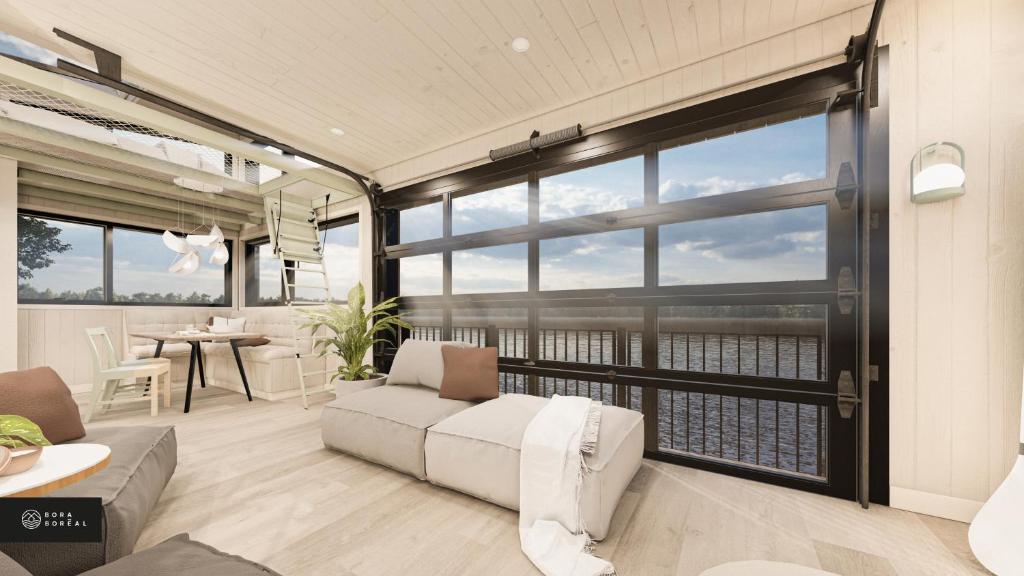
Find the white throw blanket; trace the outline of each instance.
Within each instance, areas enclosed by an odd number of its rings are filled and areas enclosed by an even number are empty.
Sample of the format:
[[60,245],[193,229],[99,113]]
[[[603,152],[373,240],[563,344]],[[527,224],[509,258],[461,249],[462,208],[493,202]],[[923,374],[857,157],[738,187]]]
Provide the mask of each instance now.
[[521,449],[520,483],[520,518],[519,527],[522,550],[545,576],[598,576],[615,574],[611,564],[590,554],[590,540],[583,524],[580,501],[585,470],[584,454],[592,453],[596,447],[601,415],[601,405],[587,398],[555,395],[534,417],[525,431]]

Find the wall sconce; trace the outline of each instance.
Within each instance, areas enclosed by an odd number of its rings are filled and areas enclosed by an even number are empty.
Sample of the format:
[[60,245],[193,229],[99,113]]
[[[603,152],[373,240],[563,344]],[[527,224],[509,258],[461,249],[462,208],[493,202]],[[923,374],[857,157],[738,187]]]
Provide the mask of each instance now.
[[949,142],[938,142],[923,147],[913,158],[911,164],[911,201],[915,203],[928,203],[941,201],[965,195],[964,150],[959,146]]

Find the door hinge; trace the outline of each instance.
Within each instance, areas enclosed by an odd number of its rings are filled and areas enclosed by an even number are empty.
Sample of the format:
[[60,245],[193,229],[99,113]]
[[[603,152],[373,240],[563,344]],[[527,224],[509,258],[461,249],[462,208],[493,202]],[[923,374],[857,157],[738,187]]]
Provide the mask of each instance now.
[[856,298],[857,290],[852,270],[850,267],[841,267],[837,281],[837,288],[838,296],[837,301],[840,313],[846,315],[851,314]]
[[849,209],[852,205],[858,186],[854,172],[849,162],[843,162],[840,167],[837,179],[835,194],[840,206],[844,210]]
[[857,395],[852,373],[847,370],[842,370],[839,376],[837,384],[837,403],[840,416],[844,419],[850,419],[854,409],[860,401]]

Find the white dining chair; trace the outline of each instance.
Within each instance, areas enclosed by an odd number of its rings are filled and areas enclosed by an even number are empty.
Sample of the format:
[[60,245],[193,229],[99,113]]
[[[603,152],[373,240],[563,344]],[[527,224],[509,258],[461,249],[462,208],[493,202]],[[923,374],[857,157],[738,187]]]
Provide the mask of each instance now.
[[90,406],[84,420],[87,424],[98,411],[107,409],[112,404],[150,400],[151,416],[158,415],[158,405],[160,378],[164,380],[163,398],[165,407],[171,407],[170,358],[154,358],[134,360],[120,360],[116,352],[105,327],[85,329],[93,356],[94,375]]

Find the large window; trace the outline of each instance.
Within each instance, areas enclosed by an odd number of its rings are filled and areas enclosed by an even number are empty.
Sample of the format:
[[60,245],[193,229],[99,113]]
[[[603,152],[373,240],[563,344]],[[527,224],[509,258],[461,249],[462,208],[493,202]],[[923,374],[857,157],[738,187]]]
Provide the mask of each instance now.
[[104,281],[104,226],[85,224],[26,214],[18,214],[18,297],[20,302],[80,302],[101,303],[105,300]]
[[227,306],[230,302],[231,282],[231,267],[209,264],[210,249],[200,249],[201,266],[195,273],[184,276],[169,273],[168,268],[178,256],[163,245],[160,231],[123,227],[105,223],[76,221],[22,212],[19,217],[18,269],[19,303],[74,303]]
[[[324,258],[332,299],[338,302],[345,301],[349,291],[361,278],[361,261],[359,249],[359,221],[349,217],[330,222],[320,227],[324,245]],[[274,253],[268,237],[248,242],[246,246],[246,306],[271,306],[284,305],[281,262]],[[326,293],[321,288],[320,268],[304,263],[287,262],[290,283],[296,284],[294,296],[295,300],[310,302],[326,301]]]
[[178,256],[164,247],[160,233],[116,228],[113,231],[113,302],[118,303],[179,304],[212,305],[224,304],[226,291],[230,292],[230,286],[225,286],[225,268],[229,265],[215,265],[209,263],[213,248],[198,248],[201,265],[194,273],[184,276],[169,272],[168,268]]
[[[499,348],[499,392],[540,395],[577,395],[644,412],[646,449],[661,458],[691,463],[848,497],[854,476],[845,468],[855,452],[856,426],[840,414],[837,375],[844,369],[856,378],[856,315],[857,294],[844,279],[857,273],[857,210],[841,207],[834,180],[841,164],[856,161],[854,134],[844,124],[853,111],[824,111],[835,95],[817,91],[804,97],[765,104],[743,98],[731,112],[715,106],[669,113],[676,121],[653,118],[515,161],[484,166],[387,193],[382,201],[399,222],[386,222],[385,295],[396,296],[415,327],[402,337],[455,340]],[[376,359],[385,368],[393,349],[388,346]]]

